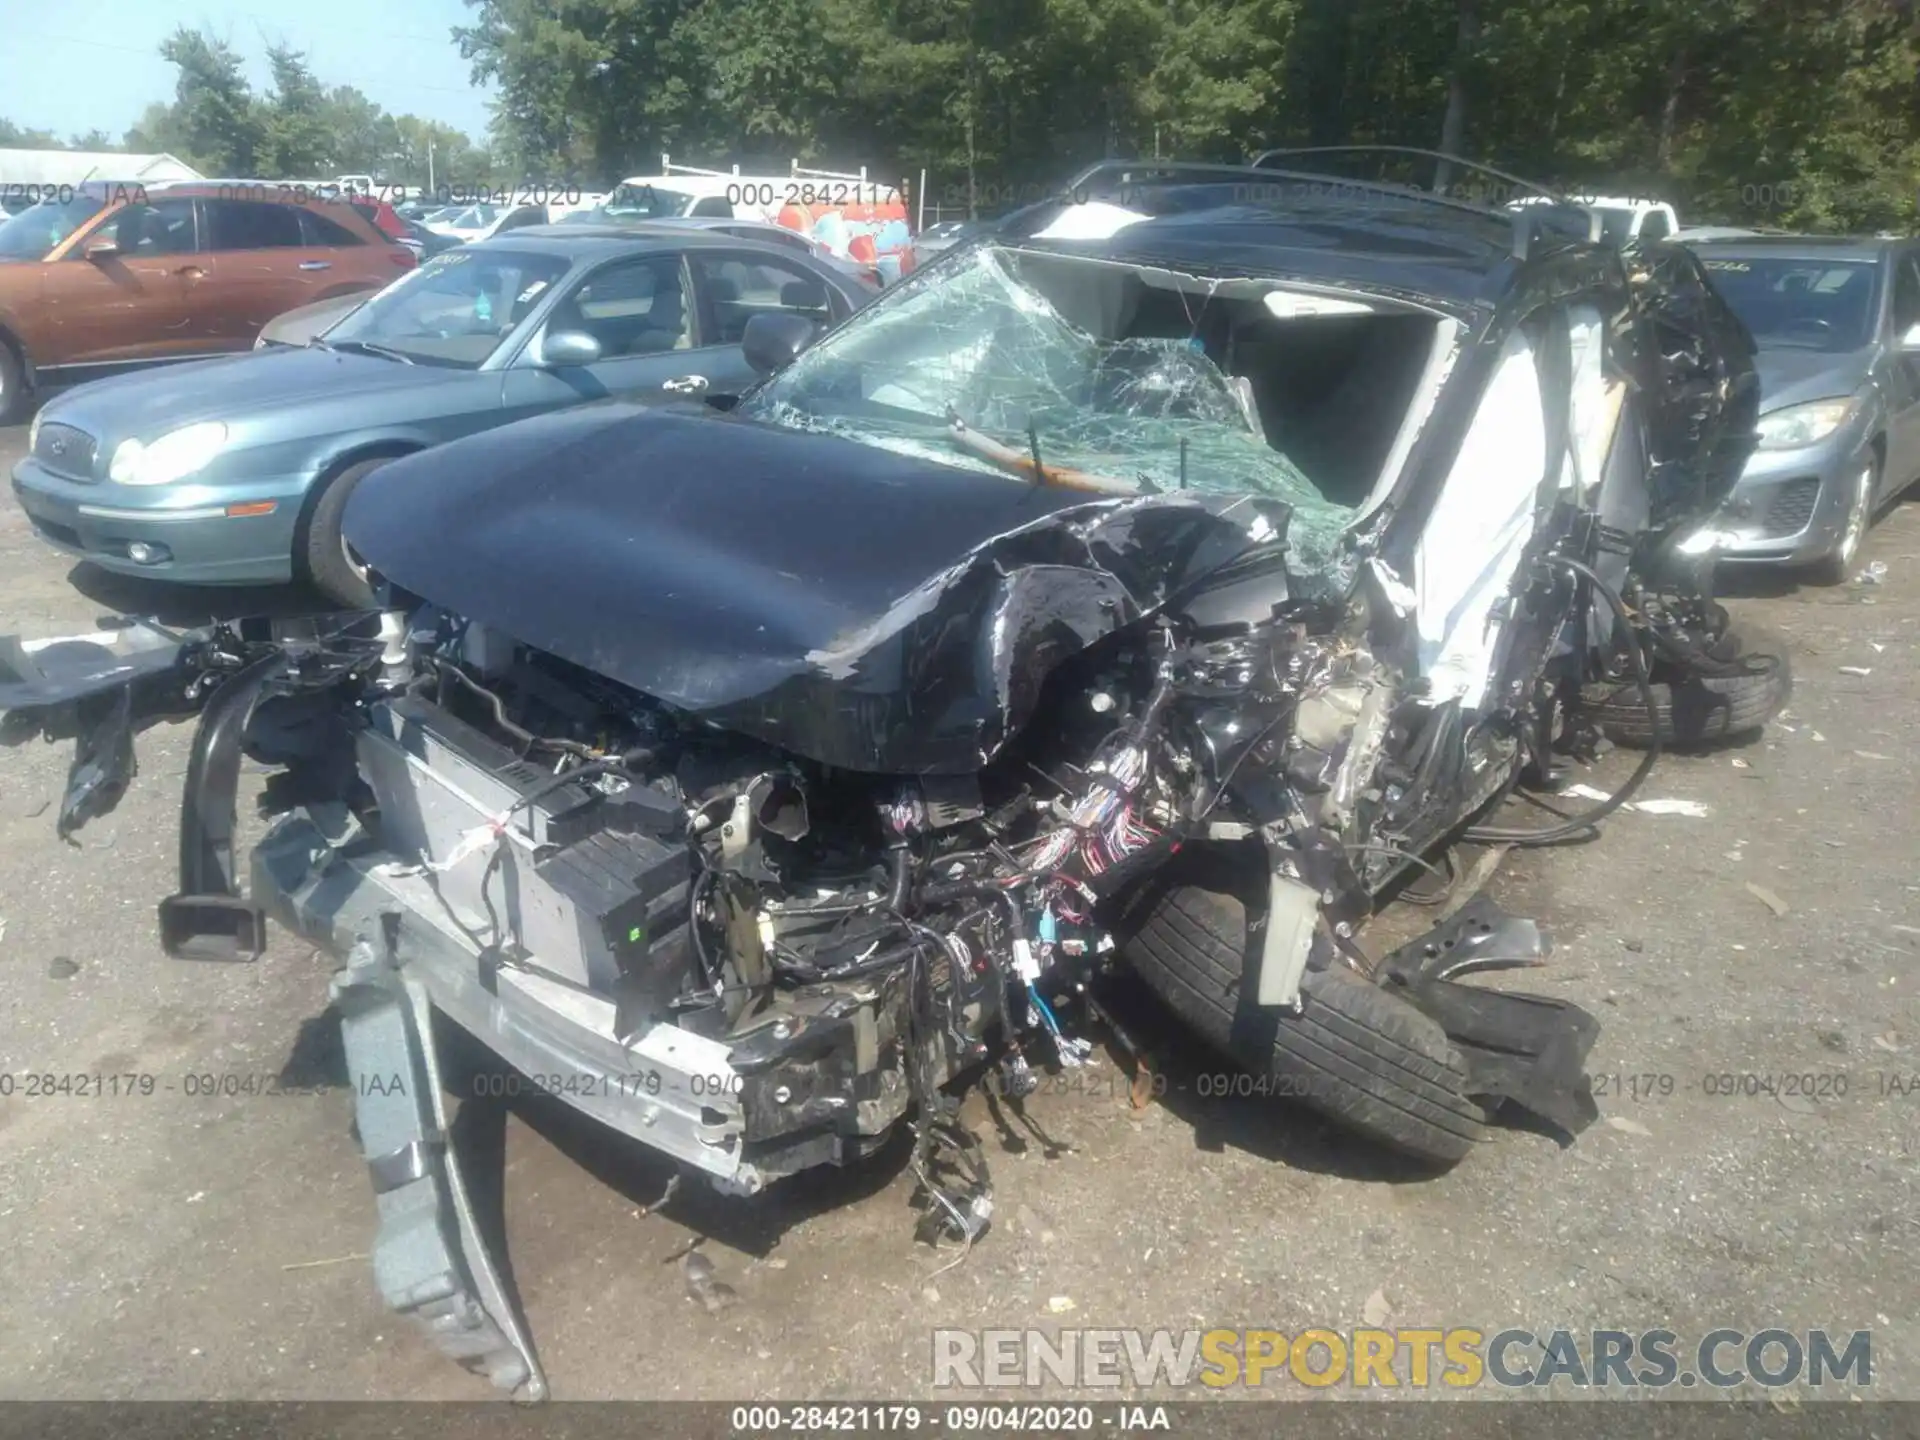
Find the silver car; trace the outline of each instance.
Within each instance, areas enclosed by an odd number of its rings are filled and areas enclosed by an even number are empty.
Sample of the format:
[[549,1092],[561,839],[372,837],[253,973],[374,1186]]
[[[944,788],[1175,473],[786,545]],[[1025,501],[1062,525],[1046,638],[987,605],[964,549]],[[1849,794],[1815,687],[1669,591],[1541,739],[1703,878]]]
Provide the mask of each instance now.
[[1867,531],[1878,511],[1920,477],[1920,244],[1911,241],[1794,236],[1751,236],[1693,243],[1720,292],[1754,335],[1762,393],[1759,445],[1726,507],[1690,543],[1725,560],[1803,567],[1817,583],[1840,583],[1851,574]]
[[304,577],[347,604],[371,598],[360,568],[340,538],[339,523],[349,493],[366,473],[398,456],[536,414],[615,396],[735,395],[758,378],[740,347],[747,321],[772,312],[826,327],[860,307],[872,293],[840,271],[793,251],[697,231],[598,233],[532,227],[438,256],[302,344],[99,381],[54,398],[40,412],[12,481],[16,497],[43,541],[110,571],[189,583],[271,583]]

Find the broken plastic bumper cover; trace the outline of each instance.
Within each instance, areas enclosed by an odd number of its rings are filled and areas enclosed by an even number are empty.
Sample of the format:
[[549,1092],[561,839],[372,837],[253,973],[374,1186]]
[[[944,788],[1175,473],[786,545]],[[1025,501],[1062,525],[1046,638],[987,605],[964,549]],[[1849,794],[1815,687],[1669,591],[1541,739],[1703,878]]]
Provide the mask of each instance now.
[[1467,1065],[1469,1095],[1510,1103],[1545,1120],[1571,1137],[1599,1118],[1584,1062],[1600,1029],[1597,1019],[1580,1007],[1556,998],[1458,984],[1455,978],[1478,971],[1540,966],[1549,952],[1550,940],[1533,921],[1510,915],[1484,896],[1476,896],[1454,915],[1387,955],[1381,969],[1382,982],[1440,1025]]

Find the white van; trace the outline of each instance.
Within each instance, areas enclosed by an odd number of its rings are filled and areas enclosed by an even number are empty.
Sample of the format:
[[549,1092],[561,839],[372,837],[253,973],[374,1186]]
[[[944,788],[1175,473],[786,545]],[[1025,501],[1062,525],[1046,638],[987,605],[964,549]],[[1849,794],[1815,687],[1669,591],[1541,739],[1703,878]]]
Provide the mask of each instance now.
[[[1590,195],[1567,195],[1565,199],[1590,211],[1600,222],[1600,240],[1618,246],[1637,240],[1660,240],[1673,238],[1682,227],[1672,204],[1647,199]],[[1529,196],[1511,202],[1509,208],[1553,202],[1542,196]]]
[[795,161],[786,175],[748,174],[735,165],[729,172],[675,164],[663,153],[659,174],[628,177],[615,187],[595,214],[611,221],[695,217],[736,218],[780,225],[811,237],[837,257],[880,266],[904,253],[910,240],[905,196],[896,185],[868,179],[866,167],[852,174],[804,168]]

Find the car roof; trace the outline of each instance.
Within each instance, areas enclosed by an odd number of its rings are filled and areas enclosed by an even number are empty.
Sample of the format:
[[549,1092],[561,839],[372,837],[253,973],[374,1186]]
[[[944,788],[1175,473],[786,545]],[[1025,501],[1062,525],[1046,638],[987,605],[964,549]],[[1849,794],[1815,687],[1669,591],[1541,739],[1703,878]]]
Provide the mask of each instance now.
[[1870,236],[1800,235],[1751,235],[1735,237],[1704,237],[1682,240],[1703,252],[1726,258],[1758,259],[1762,258],[1815,259],[1820,258],[1874,260],[1880,258],[1899,242]]
[[1361,200],[1294,199],[1283,208],[1255,206],[1229,197],[1160,215],[1124,227],[1104,241],[1009,239],[1020,247],[1074,253],[1093,252],[1122,263],[1196,269],[1215,274],[1275,274],[1364,289],[1403,292],[1446,305],[1484,310],[1495,305],[1510,290],[1522,264],[1513,257],[1513,218],[1382,195]]
[[578,224],[526,225],[462,247],[466,250],[510,249],[530,241],[549,251],[581,259],[647,246],[653,248],[716,249],[743,249],[790,257],[797,253],[794,248],[727,234],[713,234],[708,228],[669,224],[594,225]]
[[312,204],[349,207],[359,197],[343,190],[336,194],[322,193],[294,182],[280,182],[244,179],[201,179],[197,180],[171,180],[141,184],[146,196],[163,195],[175,198],[197,198],[239,200],[252,198],[286,204]]
[[[1574,251],[1610,252],[1592,237],[1592,211],[1548,194],[1549,204],[1512,210],[1394,181],[1356,179],[1335,173],[1293,168],[1295,152],[1274,151],[1246,164],[1114,160],[1096,162],[1049,199],[1005,216],[986,233],[1023,248],[1094,255],[1123,264],[1232,277],[1275,276],[1411,299],[1439,308],[1485,316],[1499,306],[1541,257]],[[1041,238],[1039,233],[1078,204],[1099,201],[1148,216],[1101,239]],[[1483,169],[1436,152],[1405,152]]]

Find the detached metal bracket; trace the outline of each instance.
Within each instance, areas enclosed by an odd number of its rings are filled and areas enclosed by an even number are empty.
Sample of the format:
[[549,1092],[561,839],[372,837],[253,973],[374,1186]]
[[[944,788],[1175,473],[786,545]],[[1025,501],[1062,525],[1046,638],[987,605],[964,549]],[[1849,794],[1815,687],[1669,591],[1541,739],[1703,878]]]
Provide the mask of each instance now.
[[449,1133],[442,1069],[434,1040],[432,1004],[423,986],[407,980],[374,945],[362,939],[330,986],[339,1013],[361,1145],[369,1167],[380,1220],[373,1248],[376,1284],[389,1307],[418,1321],[441,1352],[521,1399],[544,1400],[548,1389],[530,1340],[477,1222],[471,1196]]
[[283,674],[290,662],[284,651],[276,650],[252,662],[220,685],[206,704],[194,737],[184,787],[179,840],[180,892],[160,902],[158,919],[163,952],[176,959],[251,962],[264,951],[266,930],[264,912],[240,895],[235,873],[234,840],[242,739],[266,685]]
[[266,918],[263,909],[246,898],[235,895],[198,895],[178,894],[164,898],[157,909],[162,951],[174,959],[250,963],[258,960],[265,948]]

